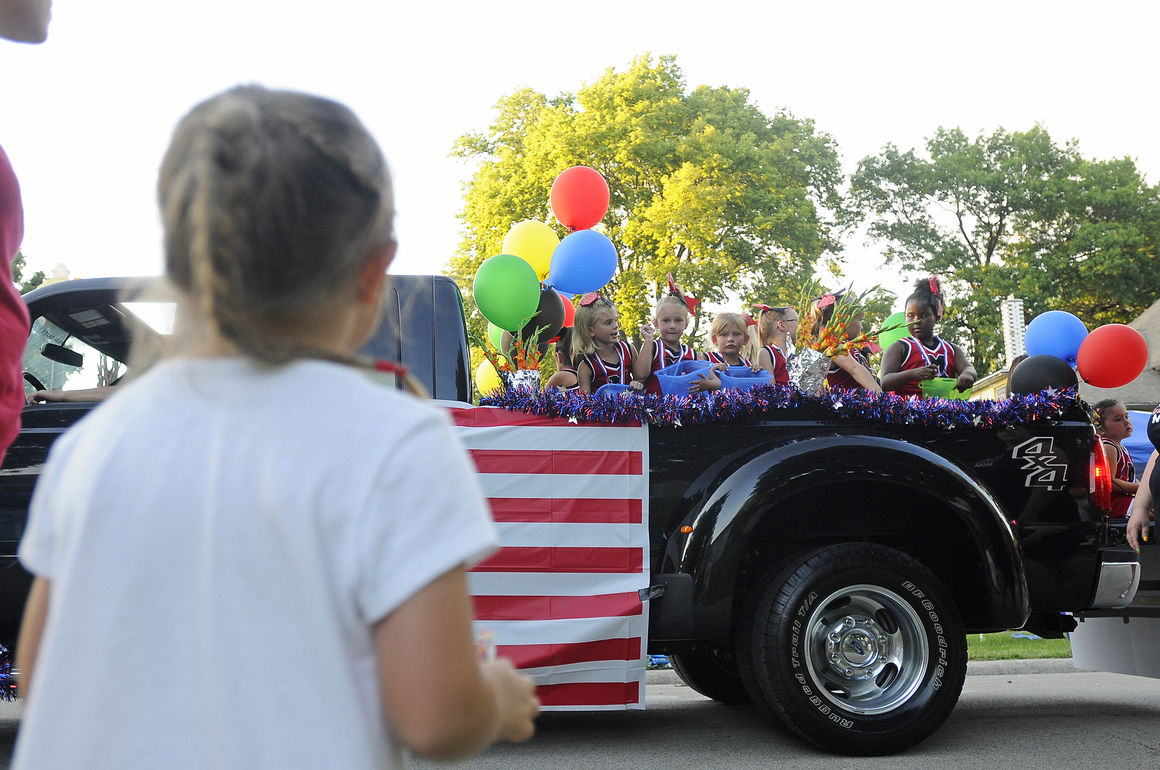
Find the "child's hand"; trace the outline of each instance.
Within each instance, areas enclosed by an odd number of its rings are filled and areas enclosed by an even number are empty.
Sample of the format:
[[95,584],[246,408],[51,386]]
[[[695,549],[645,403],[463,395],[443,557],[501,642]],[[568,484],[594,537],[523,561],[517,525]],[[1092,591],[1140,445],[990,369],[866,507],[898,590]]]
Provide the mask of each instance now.
[[974,375],[969,372],[965,372],[959,375],[956,382],[956,389],[964,392],[973,386],[975,379]]
[[911,380],[929,380],[934,378],[937,376],[938,370],[936,366],[932,365],[928,365],[912,370],[914,375]]
[[481,664],[484,676],[491,684],[499,710],[499,730],[498,739],[513,742],[523,742],[531,739],[535,729],[534,720],[540,709],[540,702],[535,693],[535,686],[531,678],[516,671],[510,661],[502,659]]
[[642,391],[646,385],[644,383],[638,380],[632,380],[629,385],[630,390],[638,392]]
[[705,391],[712,391],[719,390],[722,386],[720,379],[715,376],[710,368],[711,376],[701,375],[689,385],[688,389],[689,393],[697,393]]
[[650,323],[640,327],[640,331],[642,342],[647,342],[654,341],[656,333],[656,330]]

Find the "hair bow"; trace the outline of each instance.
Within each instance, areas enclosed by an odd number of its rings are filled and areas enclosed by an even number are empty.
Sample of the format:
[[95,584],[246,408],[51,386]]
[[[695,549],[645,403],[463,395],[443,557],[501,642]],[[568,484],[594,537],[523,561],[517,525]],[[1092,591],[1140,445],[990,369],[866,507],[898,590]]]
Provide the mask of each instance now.
[[670,271],[666,276],[670,293],[679,297],[684,301],[690,314],[695,314],[697,308],[700,303],[700,300],[690,295],[685,295],[683,291],[676,282]]
[[818,298],[817,303],[817,308],[824,308],[833,305],[836,300],[836,296],[831,293],[827,293]]
[[743,312],[742,315],[745,320],[747,326],[758,326],[758,321],[748,314]]
[[582,297],[579,302],[579,306],[589,306],[596,302],[596,300],[600,298],[599,294],[595,292],[589,292]]
[[941,288],[940,283],[936,275],[932,274],[929,279],[929,287],[932,295],[935,299],[936,303],[937,316],[941,317],[945,308],[945,304],[941,295]]
[[757,303],[753,305],[754,308],[759,310],[763,313],[773,310],[771,306],[764,304]]

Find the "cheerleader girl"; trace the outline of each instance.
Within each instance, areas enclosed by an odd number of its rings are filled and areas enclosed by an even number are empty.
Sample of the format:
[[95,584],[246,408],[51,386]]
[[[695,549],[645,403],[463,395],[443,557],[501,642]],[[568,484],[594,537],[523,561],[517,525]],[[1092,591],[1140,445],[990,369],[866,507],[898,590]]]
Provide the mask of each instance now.
[[545,389],[556,387],[569,393],[579,388],[579,381],[576,369],[572,367],[572,354],[571,347],[572,327],[566,327],[560,333],[559,338],[555,344],[555,353],[557,370],[549,379],[545,385]]
[[[827,386],[831,389],[850,390],[863,389],[875,392],[881,392],[881,387],[876,377],[870,368],[865,353],[859,349],[851,348],[848,353],[830,356],[831,363],[826,378]],[[819,339],[831,322],[840,293],[824,295],[812,301],[807,314],[807,320],[811,325],[813,339]],[[847,324],[845,329],[838,330],[838,337],[848,340],[860,335],[864,312],[859,310]]]
[[707,352],[707,359],[716,365],[733,366],[751,366],[751,362],[744,355],[746,344],[749,338],[746,318],[741,313],[723,312],[715,316],[710,329],[710,338],[716,350]]
[[689,313],[688,306],[682,296],[670,293],[661,298],[654,310],[652,323],[641,327],[642,345],[633,367],[633,374],[636,380],[643,383],[644,393],[660,395],[662,391],[654,372],[681,361],[705,359],[694,349],[681,341],[688,325]]
[[922,395],[920,381],[941,377],[956,377],[956,388],[961,391],[969,389],[977,379],[977,372],[962,350],[954,343],[941,339],[934,334],[934,327],[943,315],[944,305],[938,280],[933,276],[916,282],[914,292],[906,299],[905,318],[910,335],[892,344],[883,354],[880,370],[882,389],[904,395]]
[[787,354],[799,323],[798,313],[791,307],[770,307],[761,305],[757,307],[762,311],[758,321],[759,334],[762,347],[759,352],[757,363],[759,367],[770,372],[772,381],[778,385],[789,385],[789,376],[787,362]]
[[1136,480],[1134,467],[1130,452],[1123,446],[1122,441],[1133,434],[1133,426],[1124,404],[1119,399],[1104,399],[1093,406],[1099,418],[1097,431],[1110,467],[1113,471],[1112,510],[1110,517],[1114,519],[1125,518],[1132,500],[1140,485]]
[[619,338],[619,318],[614,305],[608,300],[594,293],[589,293],[582,298],[576,312],[573,328],[574,367],[577,374],[579,392],[591,394],[605,384],[631,384],[634,390],[640,390],[641,384],[632,380],[634,362],[637,356],[631,345]]

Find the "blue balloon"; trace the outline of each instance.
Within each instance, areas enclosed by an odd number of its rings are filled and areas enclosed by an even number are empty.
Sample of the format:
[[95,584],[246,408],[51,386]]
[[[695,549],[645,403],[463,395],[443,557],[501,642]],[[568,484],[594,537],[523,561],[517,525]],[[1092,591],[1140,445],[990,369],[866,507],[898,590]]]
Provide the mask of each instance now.
[[1063,311],[1054,310],[1042,313],[1032,320],[1025,331],[1025,346],[1028,356],[1043,355],[1051,355],[1061,359],[1074,366],[1077,362],[1078,352],[1081,344],[1088,334],[1088,330],[1081,320],[1073,314]]
[[558,245],[552,255],[548,282],[562,295],[575,295],[598,291],[613,278],[617,265],[617,254],[615,246],[605,235],[592,230],[579,230],[566,236]]

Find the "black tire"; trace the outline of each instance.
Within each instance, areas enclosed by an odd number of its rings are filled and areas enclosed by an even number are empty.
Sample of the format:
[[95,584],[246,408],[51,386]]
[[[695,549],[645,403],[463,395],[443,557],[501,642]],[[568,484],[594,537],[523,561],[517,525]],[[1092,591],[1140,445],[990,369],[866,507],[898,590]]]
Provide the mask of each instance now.
[[939,728],[957,704],[966,672],[966,640],[956,606],[937,577],[913,557],[887,547],[864,542],[830,546],[810,553],[760,583],[741,625],[738,646],[739,668],[754,700],[772,711],[794,732],[827,750],[848,755],[878,755],[896,752],[917,744]]
[[712,648],[703,648],[680,654],[669,655],[674,670],[684,683],[697,692],[720,703],[734,705],[751,703],[752,699],[732,660],[720,650]]

